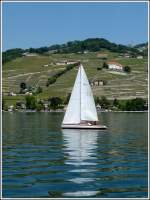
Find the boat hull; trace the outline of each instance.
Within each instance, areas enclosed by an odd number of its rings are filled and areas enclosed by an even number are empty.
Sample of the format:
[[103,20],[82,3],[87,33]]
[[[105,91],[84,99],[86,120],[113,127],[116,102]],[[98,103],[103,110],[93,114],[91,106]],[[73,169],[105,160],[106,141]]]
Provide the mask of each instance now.
[[101,130],[105,130],[108,128],[106,126],[102,125],[91,125],[93,126],[87,125],[82,125],[72,124],[74,125],[70,124],[64,124],[60,127],[63,129],[94,129]]

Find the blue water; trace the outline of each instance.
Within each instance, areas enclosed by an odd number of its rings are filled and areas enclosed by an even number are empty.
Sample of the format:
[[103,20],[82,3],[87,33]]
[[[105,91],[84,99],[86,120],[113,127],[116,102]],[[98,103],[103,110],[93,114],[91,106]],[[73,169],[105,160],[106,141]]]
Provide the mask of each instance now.
[[63,117],[63,113],[3,113],[3,197],[23,197],[29,198],[56,197],[71,198],[75,197],[124,198],[147,197],[148,193],[148,183],[147,172],[148,168],[147,153],[148,132],[147,127],[147,113],[101,113],[99,116],[100,121],[109,127],[107,131],[61,130],[60,125]]

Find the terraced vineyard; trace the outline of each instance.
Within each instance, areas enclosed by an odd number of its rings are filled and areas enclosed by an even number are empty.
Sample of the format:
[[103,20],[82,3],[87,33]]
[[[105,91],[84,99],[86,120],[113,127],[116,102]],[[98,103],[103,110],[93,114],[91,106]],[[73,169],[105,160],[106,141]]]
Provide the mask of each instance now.
[[138,97],[147,98],[148,92],[147,86],[148,84],[148,67],[147,58],[141,59],[131,58],[127,58],[119,57],[117,53],[104,52],[108,55],[107,61],[114,60],[121,64],[130,66],[132,70],[130,74],[126,75],[111,73],[107,70],[97,70],[97,67],[101,67],[104,61],[97,57],[97,53],[75,54],[51,54],[47,56],[22,57],[7,63],[3,66],[2,75],[3,73],[2,82],[3,94],[6,100],[25,98],[18,94],[16,97],[8,97],[9,92],[19,93],[20,89],[20,83],[25,81],[29,87],[29,85],[33,87],[42,86],[43,92],[38,95],[37,98],[42,99],[47,98],[51,96],[58,96],[64,99],[71,90],[77,73],[77,69],[76,67],[59,77],[55,83],[46,88],[46,83],[48,78],[53,76],[53,74],[57,71],[64,69],[65,66],[59,66],[54,64],[61,61],[66,60],[81,61],[87,73],[89,79],[98,79],[107,81],[107,84],[103,86],[93,86],[92,88],[94,95],[101,97],[103,95],[110,99],[116,98],[121,99],[125,99]]

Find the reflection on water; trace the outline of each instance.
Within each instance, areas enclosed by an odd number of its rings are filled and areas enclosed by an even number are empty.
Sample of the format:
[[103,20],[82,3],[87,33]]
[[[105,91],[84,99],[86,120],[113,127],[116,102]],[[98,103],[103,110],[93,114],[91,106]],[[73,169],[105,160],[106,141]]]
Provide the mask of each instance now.
[[3,197],[25,198],[60,197],[88,197],[111,198],[118,198],[147,197],[147,113],[102,113],[99,117],[102,123],[107,125],[110,128],[106,131],[86,130],[61,130],[60,125],[63,118],[63,114],[57,113],[5,113],[3,115]]
[[[87,130],[71,129],[64,129],[63,131],[62,129],[65,147],[64,150],[68,155],[65,164],[73,165],[73,168],[69,171],[77,174],[78,175],[73,178],[67,180],[77,184],[85,184],[89,182],[89,184],[90,184],[95,181],[95,178],[82,176],[81,172],[82,173],[87,173],[95,170],[97,169],[90,169],[90,166],[96,165],[97,164],[96,151],[95,153],[97,146],[97,137],[98,131],[94,130],[91,134],[91,130]],[[64,196],[70,196],[79,197],[85,196],[83,197],[96,195],[97,191],[91,191],[85,190],[87,191],[82,191],[68,192],[64,193]],[[74,169],[75,166],[77,168],[75,169]]]
[[[94,151],[97,146],[97,137],[98,131],[93,131],[91,134],[91,131],[87,130],[65,129],[62,131],[63,133],[64,142],[66,147],[66,152],[68,152],[68,160],[66,163],[66,164],[79,165],[88,165],[92,163],[90,163],[87,161],[90,159],[95,158],[95,151]],[[95,164],[97,163],[93,162],[92,164]]]

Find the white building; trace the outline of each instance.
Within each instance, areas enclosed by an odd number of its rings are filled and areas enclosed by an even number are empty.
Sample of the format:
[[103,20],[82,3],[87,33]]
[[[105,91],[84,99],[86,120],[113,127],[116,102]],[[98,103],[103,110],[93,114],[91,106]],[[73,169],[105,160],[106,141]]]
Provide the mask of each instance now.
[[116,62],[108,62],[108,68],[112,70],[116,70],[123,71],[123,66],[120,64]]
[[65,65],[74,64],[78,62],[74,61],[66,61],[68,60],[64,61],[56,62],[56,65],[60,65],[58,66]]
[[143,57],[144,56],[141,55],[137,56],[137,59],[143,59]]

